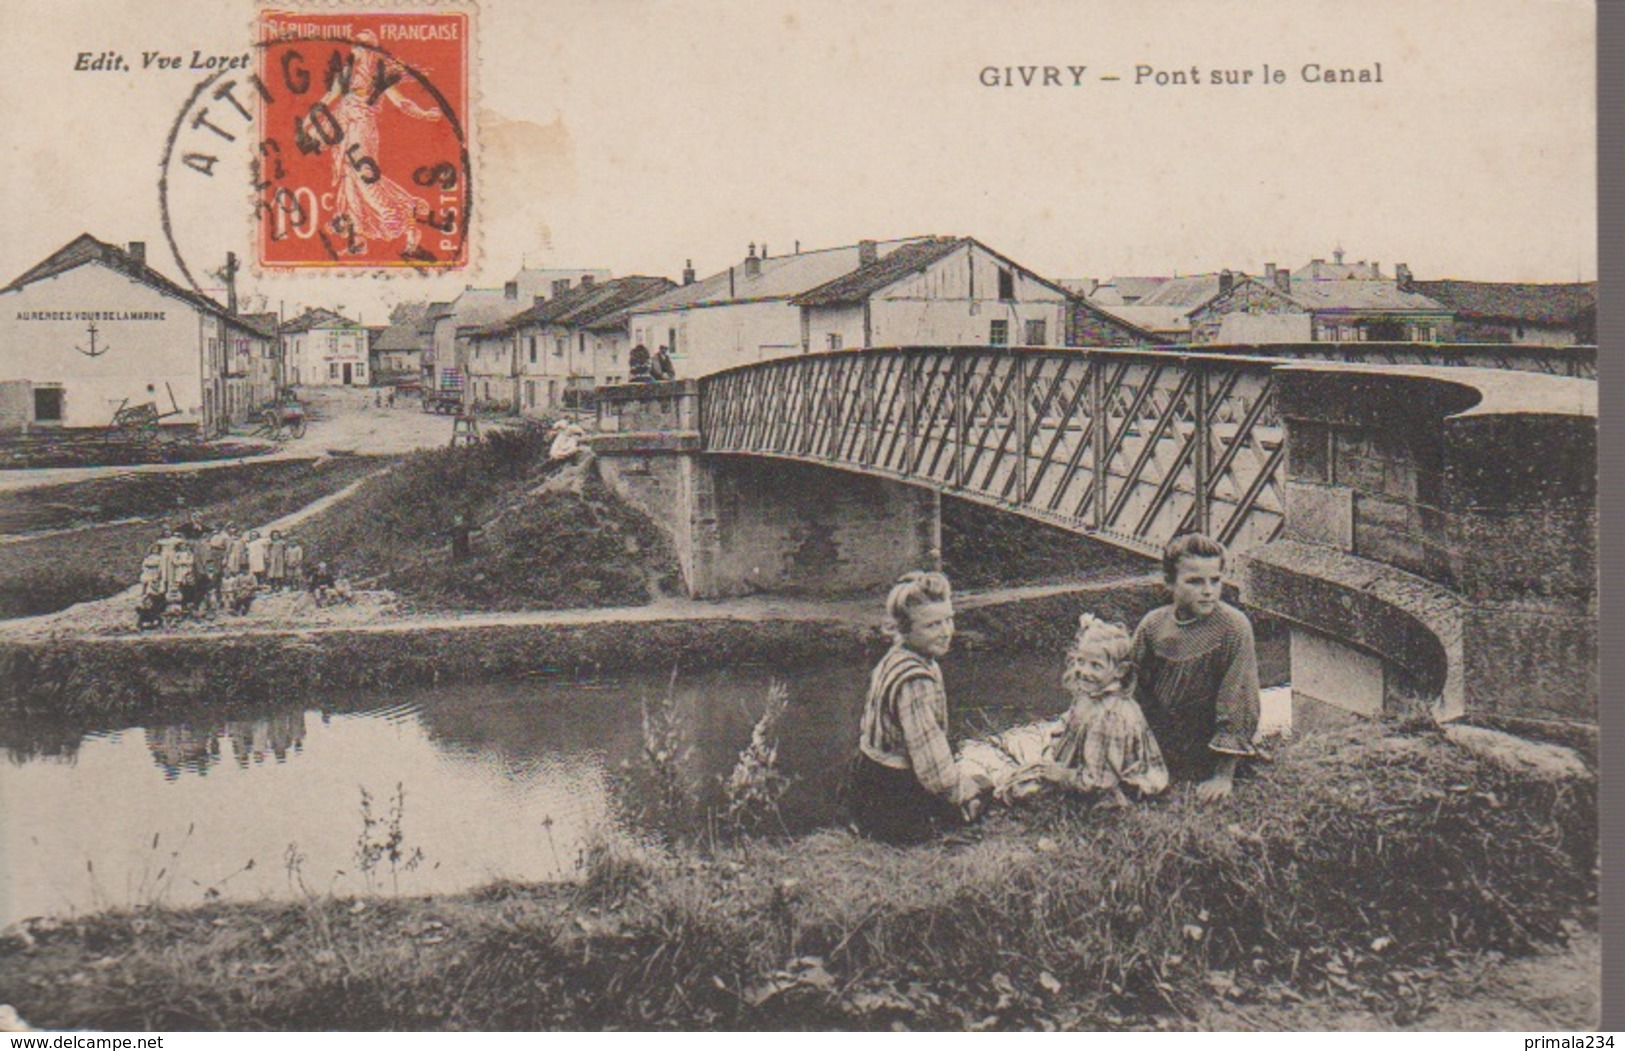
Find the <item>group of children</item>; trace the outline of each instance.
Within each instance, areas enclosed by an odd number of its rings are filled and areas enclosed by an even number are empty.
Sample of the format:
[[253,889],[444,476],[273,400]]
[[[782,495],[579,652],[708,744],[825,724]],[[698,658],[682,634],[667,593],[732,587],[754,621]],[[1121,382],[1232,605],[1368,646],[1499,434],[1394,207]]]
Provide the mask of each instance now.
[[953,614],[950,584],[941,573],[908,573],[891,591],[886,609],[897,641],[872,674],[857,750],[843,788],[844,803],[858,830],[876,839],[910,843],[979,817],[990,802],[1013,803],[1045,791],[1085,792],[1117,806],[1164,792],[1172,781],[1196,781],[1196,796],[1206,803],[1229,796],[1238,762],[1254,756],[1260,693],[1252,626],[1244,614],[1220,599],[1226,551],[1219,543],[1199,533],[1177,537],[1164,551],[1163,570],[1173,601],[1147,614],[1135,630],[1083,614],[1060,679],[1072,703],[1062,716],[968,744],[956,759],[947,738],[947,701],[937,660],[952,646]]
[[273,529],[266,537],[257,530],[240,531],[230,522],[210,528],[193,515],[179,526],[166,526],[143,560],[140,572],[140,596],[137,607],[137,628],[146,629],[160,627],[166,618],[210,616],[219,611],[241,616],[249,612],[257,595],[265,591],[309,589],[318,605],[350,600],[350,586],[324,562],[307,571],[304,543],[296,535]]

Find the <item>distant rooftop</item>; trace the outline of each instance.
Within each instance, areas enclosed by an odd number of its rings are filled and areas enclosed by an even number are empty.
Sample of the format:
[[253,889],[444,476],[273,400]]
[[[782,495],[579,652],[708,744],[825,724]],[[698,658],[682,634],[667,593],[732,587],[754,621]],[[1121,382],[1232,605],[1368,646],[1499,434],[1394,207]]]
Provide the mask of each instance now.
[[1597,283],[1512,283],[1448,280],[1414,281],[1415,290],[1453,309],[1461,318],[1557,325],[1572,324],[1586,313],[1595,310],[1597,301]]
[[[691,284],[676,287],[668,292],[637,305],[630,313],[637,314],[769,299],[791,299],[851,273],[859,267],[859,245],[849,245],[836,248],[755,258],[759,273],[754,276],[747,274],[749,259]],[[876,257],[882,259],[904,245],[919,242],[927,238],[909,238],[875,243]]]
[[310,308],[281,326],[281,331],[285,333],[296,333],[322,327],[338,327],[357,328],[362,327],[356,322],[326,308],[316,307]]

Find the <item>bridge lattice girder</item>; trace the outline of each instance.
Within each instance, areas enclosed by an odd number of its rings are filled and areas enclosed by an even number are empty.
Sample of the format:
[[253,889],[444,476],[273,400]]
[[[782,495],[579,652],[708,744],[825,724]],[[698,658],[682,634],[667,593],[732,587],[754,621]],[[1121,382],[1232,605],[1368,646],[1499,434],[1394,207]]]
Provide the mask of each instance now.
[[716,374],[701,381],[701,427],[706,451],[788,458],[897,479],[998,506],[1149,555],[1180,532],[1199,528],[1237,550],[1250,550],[1278,536],[1284,523],[1281,462],[1284,436],[1273,407],[1271,371],[1280,359],[1115,349],[907,348],[838,352],[781,359]]

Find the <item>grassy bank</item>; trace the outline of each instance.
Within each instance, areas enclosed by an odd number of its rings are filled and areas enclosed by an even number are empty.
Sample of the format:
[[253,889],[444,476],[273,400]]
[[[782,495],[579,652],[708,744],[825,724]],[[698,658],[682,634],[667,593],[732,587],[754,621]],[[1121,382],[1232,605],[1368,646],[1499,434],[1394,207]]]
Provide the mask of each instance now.
[[8,492],[0,512],[0,534],[15,534],[85,526],[139,517],[161,520],[167,517],[185,518],[187,511],[252,498],[269,489],[298,484],[310,475],[316,458],[230,464],[197,470],[121,474],[87,481],[26,488]]
[[794,842],[754,842],[635,855],[590,851],[578,887],[503,885],[460,898],[341,901],[311,895],[294,904],[144,910],[30,925],[0,942],[0,997],[37,1026],[121,1028],[397,1028],[1095,1028],[1192,1024],[1220,1002],[1232,1018],[1310,999],[1333,1000],[1398,1025],[1426,1019],[1484,954],[1520,955],[1564,942],[1591,913],[1596,882],[1595,789],[1591,779],[1539,780],[1480,760],[1433,733],[1366,729],[1300,740],[1239,785],[1236,797],[1218,808],[1198,808],[1187,791],[1163,802],[1103,813],[1062,800],[994,820],[969,843],[896,850],[828,831]]
[[[477,446],[426,450],[406,457],[395,471],[366,485],[351,499],[311,519],[304,532],[322,551],[335,552],[347,573],[393,591],[419,609],[546,609],[645,604],[657,588],[676,589],[676,564],[668,543],[652,523],[617,500],[588,468],[564,474],[547,461],[548,437],[545,427],[524,426],[508,431],[493,431]],[[472,550],[467,558],[453,557],[459,519],[471,534]]]
[[20,513],[40,522],[54,505],[57,515],[81,514],[93,520],[130,515],[149,519],[141,522],[94,526],[0,545],[0,619],[39,615],[117,593],[137,581],[141,562],[161,523],[195,510],[205,522],[234,521],[244,528],[284,516],[381,468],[382,462],[368,458],[340,458],[215,469],[226,474],[217,478],[182,475],[149,475],[8,494],[7,506],[22,500]]
[[31,469],[97,466],[127,466],[166,463],[188,463],[242,458],[265,454],[272,448],[264,443],[227,440],[200,441],[193,425],[163,426],[158,432],[146,436],[124,435],[111,436],[101,428],[85,428],[59,431],[45,430],[0,439],[0,469]]

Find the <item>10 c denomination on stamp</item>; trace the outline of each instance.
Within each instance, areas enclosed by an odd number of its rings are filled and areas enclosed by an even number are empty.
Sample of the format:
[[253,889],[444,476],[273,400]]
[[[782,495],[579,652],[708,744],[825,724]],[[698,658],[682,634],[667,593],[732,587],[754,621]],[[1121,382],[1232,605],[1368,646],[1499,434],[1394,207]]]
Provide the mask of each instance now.
[[257,139],[251,164],[257,264],[263,268],[454,269],[467,265],[473,194],[469,128],[469,14],[456,10],[314,12],[265,10],[258,18]]

